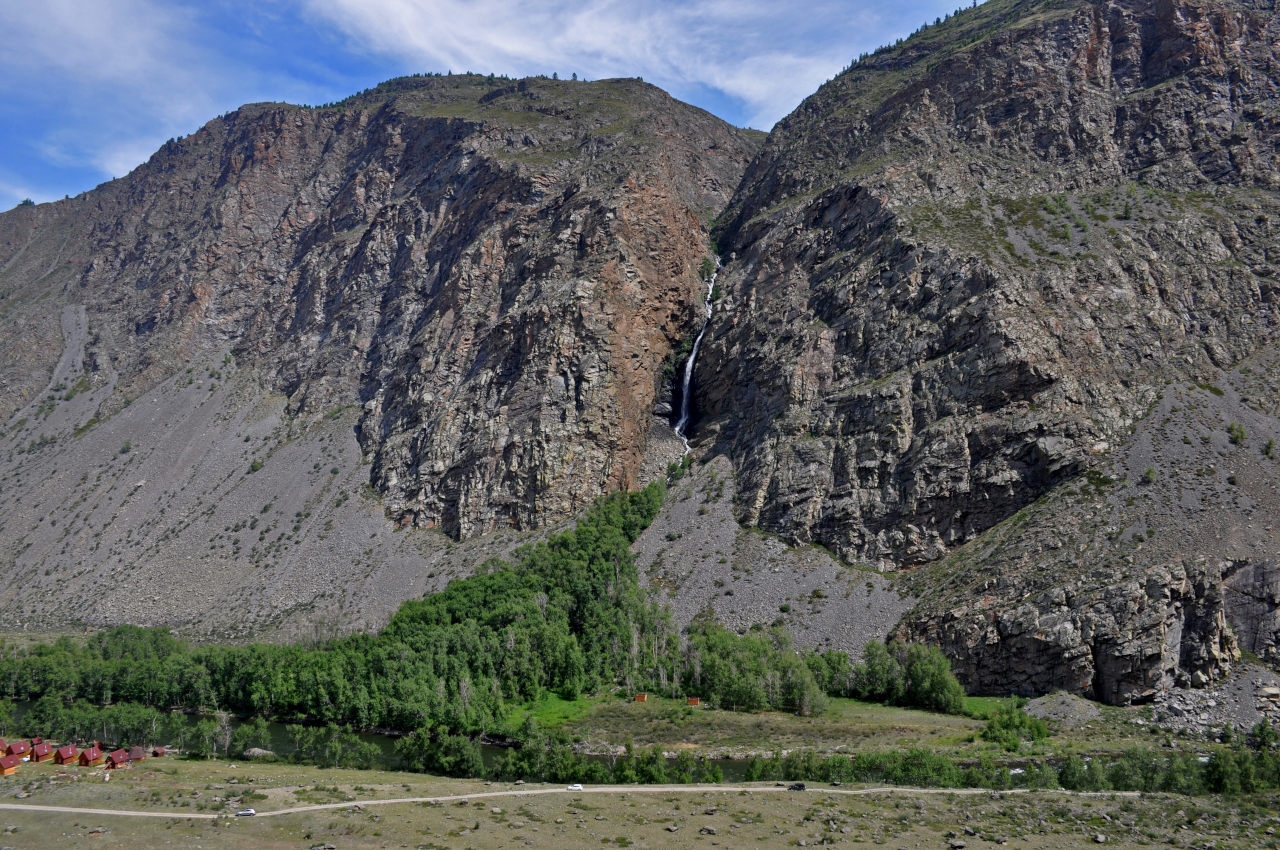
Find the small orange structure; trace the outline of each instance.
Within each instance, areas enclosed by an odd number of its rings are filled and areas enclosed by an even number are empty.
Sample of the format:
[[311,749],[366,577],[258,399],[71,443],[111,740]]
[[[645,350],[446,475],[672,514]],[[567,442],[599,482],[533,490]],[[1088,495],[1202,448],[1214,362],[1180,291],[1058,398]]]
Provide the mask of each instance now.
[[637,693],[634,698],[634,701],[638,703],[647,702],[647,698],[648,698],[646,693]]
[[164,757],[166,753],[166,748],[162,746],[157,746],[152,749],[151,755],[155,758]]
[[54,760],[55,764],[62,765],[74,764],[77,760],[78,752],[76,745],[68,744],[57,749],[54,754]]
[[51,744],[41,741],[32,748],[30,759],[32,763],[38,763],[52,760],[54,757],[54,748]]
[[95,744],[81,752],[78,759],[79,766],[93,766],[101,764],[104,758],[104,755],[99,747]]
[[145,760],[147,757],[147,753],[144,747],[138,746],[133,746],[128,751],[128,756],[130,760],[135,762]]
[[131,762],[128,751],[121,749],[117,749],[106,756],[106,765],[107,769],[116,769],[127,765]]
[[15,774],[21,762],[21,756],[7,755],[0,758],[0,776],[7,776]]
[[5,751],[6,755],[23,757],[29,755],[31,747],[27,741],[17,741],[9,744]]
[[701,697],[687,697],[687,706],[701,706]]

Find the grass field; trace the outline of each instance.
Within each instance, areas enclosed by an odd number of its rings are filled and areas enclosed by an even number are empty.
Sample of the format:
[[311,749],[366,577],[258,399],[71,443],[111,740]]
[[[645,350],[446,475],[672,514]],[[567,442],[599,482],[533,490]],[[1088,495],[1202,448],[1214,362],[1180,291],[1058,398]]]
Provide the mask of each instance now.
[[[945,848],[960,840],[970,847],[1059,848],[1095,846],[1100,834],[1109,845],[1241,848],[1273,847],[1278,801],[1274,796],[1231,800],[1164,796],[1072,795],[1057,792],[975,793],[896,791],[853,796],[850,788],[815,787],[792,793],[768,783],[748,789],[665,788],[602,792],[564,792],[534,796],[493,796],[478,800],[353,806],[269,817],[165,820],[104,815],[0,810],[0,844],[32,850],[73,847],[116,848],[197,847],[201,850],[301,848],[509,848],[530,846],[564,848],[781,847],[830,845]],[[27,789],[21,803],[199,812],[228,811],[214,799],[250,787],[267,797],[254,805],[261,813],[304,804],[448,794],[538,791],[538,787],[491,784],[472,780],[446,780],[409,774],[173,760],[120,771],[104,784],[98,771],[70,771],[81,779],[54,779],[62,771],[42,765],[25,768],[21,777],[0,780],[0,802],[11,803],[19,789]]]
[[593,700],[588,706],[557,707],[559,720],[547,724],[600,751],[630,743],[640,746],[658,745],[669,751],[688,749],[703,755],[734,757],[780,749],[810,748],[835,751],[869,747],[957,746],[982,728],[982,722],[965,717],[944,715],[835,698],[824,713],[810,718],[779,712],[744,713],[688,706],[685,701],[650,696],[644,704],[616,699]]
[[[637,787],[566,792],[563,786],[516,785],[388,771],[335,770],[288,764],[170,759],[152,759],[106,776],[100,769],[60,768],[50,764],[24,765],[17,776],[0,778],[0,803],[164,812],[180,815],[174,819],[131,818],[117,815],[0,810],[0,847],[39,849],[74,847],[113,848],[197,847],[201,850],[264,848],[501,848],[549,846],[565,850],[606,847],[789,847],[827,844],[923,848],[1002,846],[1041,849],[1094,846],[1100,834],[1111,846],[1145,846],[1247,848],[1276,846],[1280,797],[1274,794],[1232,798],[1150,795],[888,790],[857,796],[858,787],[811,783],[805,792],[789,792],[770,782],[738,787]],[[977,737],[981,721],[835,699],[821,716],[809,719],[774,713],[755,715],[690,708],[679,701],[654,698],[642,705],[615,697],[567,702],[553,698],[523,709],[523,713],[594,742],[623,740],[716,753],[731,749],[765,751],[796,746],[847,750],[915,746],[967,755],[995,749]],[[1132,722],[1141,710],[1104,709],[1094,725],[1057,732],[1051,745],[1103,751],[1139,741],[1161,747],[1149,730]],[[377,804],[381,801],[462,794],[503,795],[460,801]],[[233,812],[250,805],[266,817],[234,818]],[[317,804],[328,809],[273,815],[267,813]]]
[[[962,755],[998,749],[978,739],[987,715],[1007,698],[969,697],[965,705],[970,716],[947,715],[839,698],[830,698],[826,711],[808,718],[780,712],[744,713],[688,706],[683,699],[667,699],[650,694],[646,703],[636,703],[619,695],[566,701],[554,696],[514,712],[507,724],[512,730],[531,715],[541,728],[562,731],[594,753],[609,753],[629,743],[641,748],[657,745],[667,752],[689,751],[707,757],[732,758],[771,754],[774,750],[812,749],[827,752],[919,747]],[[1066,748],[1083,752],[1116,753],[1136,744],[1171,749],[1187,746],[1185,742],[1169,742],[1152,726],[1139,723],[1148,713],[1146,709],[1100,706],[1097,720],[1075,728],[1053,728],[1054,736],[1036,749],[1037,753]]]

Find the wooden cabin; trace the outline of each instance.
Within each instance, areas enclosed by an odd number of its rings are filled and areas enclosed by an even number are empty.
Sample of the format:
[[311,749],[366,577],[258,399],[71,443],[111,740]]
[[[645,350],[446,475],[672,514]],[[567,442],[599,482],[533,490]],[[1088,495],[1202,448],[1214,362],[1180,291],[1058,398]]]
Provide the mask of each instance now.
[[9,744],[5,751],[6,755],[23,757],[29,755],[31,747],[28,741],[16,741]]
[[634,698],[634,702],[640,703],[647,702],[647,693],[637,693]]
[[15,774],[21,762],[21,756],[6,755],[0,758],[0,776],[7,776]]
[[152,749],[151,756],[155,758],[164,757],[166,753],[166,748],[162,746],[157,746]]
[[62,765],[74,764],[78,756],[78,750],[76,746],[72,744],[68,744],[55,750],[54,757],[55,764]]
[[138,746],[133,746],[128,751],[129,760],[135,762],[145,760],[147,757],[147,753],[144,747]]
[[41,741],[32,748],[30,759],[33,763],[38,763],[52,760],[54,757],[54,748],[51,744]]
[[93,766],[101,764],[104,758],[104,755],[99,747],[95,744],[81,752],[78,759],[79,766]]
[[106,756],[106,765],[107,769],[115,769],[123,767],[130,764],[130,760],[128,751],[121,749],[117,749]]
[[687,705],[696,707],[701,705],[701,697],[687,697]]

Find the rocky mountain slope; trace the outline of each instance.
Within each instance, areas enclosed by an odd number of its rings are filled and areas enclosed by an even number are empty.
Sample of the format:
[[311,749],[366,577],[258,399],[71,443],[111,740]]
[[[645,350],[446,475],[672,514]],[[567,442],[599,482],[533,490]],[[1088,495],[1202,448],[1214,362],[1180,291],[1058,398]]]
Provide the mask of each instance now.
[[[717,233],[733,259],[721,278],[725,293],[697,372],[705,449],[733,458],[741,521],[887,569],[936,564],[907,583],[927,600],[901,625],[900,634],[942,643],[977,690],[1040,692],[1062,686],[1113,701],[1140,699],[1174,678],[1201,682],[1221,673],[1235,655],[1224,599],[1224,558],[1233,575],[1275,555],[1275,539],[1253,528],[1236,547],[1210,534],[1186,534],[1192,510],[1173,510],[1162,524],[1174,545],[1129,559],[1127,537],[1088,546],[1110,526],[1066,506],[1040,509],[1039,526],[992,534],[1037,499],[1074,489],[1082,474],[1103,475],[1130,439],[1153,440],[1142,423],[1173,402],[1171,388],[1221,382],[1221,371],[1280,343],[1276,224],[1280,219],[1280,21],[1271,2],[1106,0],[993,0],[856,63],[782,121],[748,171]],[[968,542],[984,581],[959,584],[950,553]],[[1206,496],[1205,510],[1225,529],[1239,504]],[[1155,525],[1140,503],[1120,529]],[[1264,440],[1279,423],[1257,421]]]
[[703,317],[699,267],[714,235],[722,260],[714,311],[694,369],[693,465],[637,548],[643,574],[685,621],[707,610],[739,629],[780,620],[806,645],[847,649],[887,634],[941,644],[974,691],[1040,693],[1057,687],[1116,703],[1146,700],[1174,684],[1204,685],[1226,674],[1243,650],[1280,661],[1280,534],[1276,533],[1280,346],[1280,21],[1273,0],[988,0],[855,63],[798,107],[763,143],[638,81],[507,81],[471,76],[396,80],[333,107],[249,106],[167,146],[136,172],[78,198],[0,215],[0,373],[3,615],[36,629],[67,623],[157,622],[224,637],[307,634],[377,625],[396,606],[573,515],[597,495],[658,476],[682,451],[669,426],[672,375]]
[[[375,622],[400,600],[421,593],[436,552],[455,542],[528,531],[570,517],[602,493],[636,485],[642,474],[665,364],[675,345],[696,330],[703,290],[697,269],[707,253],[707,220],[724,205],[758,143],[746,134],[637,80],[579,82],[452,76],[399,79],[331,108],[252,105],[211,122],[189,138],[171,141],[132,174],[73,199],[0,215],[0,343],[11,353],[2,364],[5,463],[1,473],[4,613],[26,623],[141,621],[206,624],[245,617],[259,628],[274,615],[297,610],[300,621],[325,596],[351,597],[333,617],[348,627]],[[409,545],[383,528],[383,512],[398,526],[444,531]]]

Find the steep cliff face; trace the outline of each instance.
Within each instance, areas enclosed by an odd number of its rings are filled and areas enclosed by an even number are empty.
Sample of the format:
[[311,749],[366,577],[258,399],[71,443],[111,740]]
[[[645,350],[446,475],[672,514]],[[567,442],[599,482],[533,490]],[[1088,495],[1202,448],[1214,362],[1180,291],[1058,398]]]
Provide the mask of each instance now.
[[[1112,457],[1169,380],[1207,380],[1246,355],[1280,342],[1276,223],[1280,218],[1280,22],[1271,2],[993,0],[861,61],[817,92],[776,128],[743,180],[717,235],[732,261],[721,279],[726,295],[706,341],[697,375],[704,446],[730,455],[737,470],[740,520],[889,568],[933,563],[1051,490]],[[1230,659],[1217,566],[1151,565],[1163,578],[1145,578],[1114,563],[1084,579],[1071,611],[1129,581],[1160,586],[1150,605],[1119,605],[1082,641],[1058,637],[1049,622],[1021,645],[1006,631],[945,640],[933,625],[907,628],[948,645],[974,686],[985,688],[1091,687],[1106,699],[1131,699],[1163,676],[1147,650],[1094,655],[1089,648],[1141,628],[1133,618],[1178,621],[1180,632],[1162,627],[1176,667],[1211,675]],[[1010,617],[1029,588],[1011,579],[983,611]],[[1103,672],[1107,659],[1131,656],[1136,675]],[[1206,605],[1203,617],[1164,614]],[[1048,682],[1049,670],[1060,668],[1071,682]],[[1067,649],[1082,656],[1072,662],[1050,656]],[[1193,642],[1220,649],[1194,653]]]
[[[167,145],[133,173],[73,199],[0,214],[0,346],[0,416],[6,420],[0,466],[0,539],[9,591],[0,607],[24,624],[53,624],[67,615],[84,622],[165,622],[221,632],[243,617],[259,632],[286,615],[303,626],[310,615],[351,628],[375,625],[395,604],[432,586],[472,559],[437,535],[392,535],[391,525],[441,531],[454,540],[482,539],[475,551],[501,552],[514,538],[491,539],[563,521],[602,493],[638,485],[665,361],[675,345],[697,330],[704,288],[696,270],[708,251],[707,221],[725,205],[758,143],[742,132],[635,79],[588,82],[450,76],[398,79],[330,108],[249,105]],[[392,523],[366,516],[371,501]]]
[[[395,81],[336,108],[246,107],[166,146],[131,176],[69,201],[4,216],[5,282],[30,297],[40,264],[53,272],[41,285],[53,302],[84,304],[89,315],[91,379],[114,374],[118,390],[101,414],[173,374],[197,350],[222,346],[287,396],[292,414],[319,414],[345,404],[361,404],[360,443],[373,464],[371,480],[401,522],[440,527],[456,538],[510,525],[524,529],[568,516],[601,493],[636,484],[662,361],[692,325],[700,292],[695,269],[706,252],[705,220],[723,206],[754,146],[741,132],[638,81],[566,82],[447,77]],[[22,389],[5,395],[7,414],[43,384],[62,346],[48,327],[34,362],[9,364]],[[50,319],[47,308],[13,316],[5,329]]]

